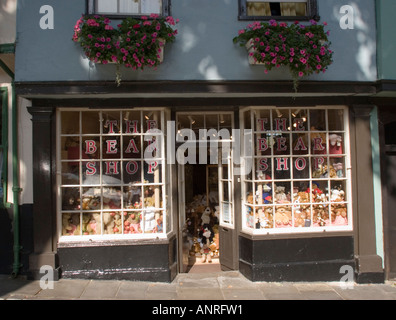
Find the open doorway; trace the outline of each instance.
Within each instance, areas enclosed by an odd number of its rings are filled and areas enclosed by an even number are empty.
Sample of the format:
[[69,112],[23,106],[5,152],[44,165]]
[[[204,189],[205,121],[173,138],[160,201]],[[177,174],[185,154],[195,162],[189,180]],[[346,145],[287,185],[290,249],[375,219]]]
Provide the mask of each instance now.
[[188,251],[188,262],[186,272],[199,272],[220,271],[220,264],[219,259],[220,255],[219,236],[219,199],[218,176],[218,169],[217,165],[207,165],[198,164],[194,165],[184,165],[185,175],[185,232],[185,241],[187,241]]
[[181,272],[199,273],[221,271],[222,257],[221,243],[222,234],[226,228],[233,226],[233,185],[232,162],[232,134],[233,113],[224,113],[220,114],[214,113],[190,113],[186,114],[178,113],[177,117],[178,133],[185,136],[178,143],[178,154],[181,150],[184,157],[190,160],[182,163],[178,162],[179,222],[179,267]]

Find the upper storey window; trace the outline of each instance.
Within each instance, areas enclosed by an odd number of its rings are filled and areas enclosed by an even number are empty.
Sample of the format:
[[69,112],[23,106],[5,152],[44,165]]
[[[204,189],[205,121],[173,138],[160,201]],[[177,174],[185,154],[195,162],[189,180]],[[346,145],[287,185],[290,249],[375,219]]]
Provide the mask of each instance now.
[[317,5],[316,0],[285,0],[281,1],[265,0],[256,0],[252,1],[248,0],[239,0],[240,5],[239,8],[239,18],[247,20],[263,20],[267,19],[288,20],[292,19],[295,20],[304,20],[315,19],[317,16]]
[[88,5],[88,12],[91,14],[101,14],[109,16],[137,16],[144,15],[157,14],[166,16],[169,15],[169,0],[89,0]]

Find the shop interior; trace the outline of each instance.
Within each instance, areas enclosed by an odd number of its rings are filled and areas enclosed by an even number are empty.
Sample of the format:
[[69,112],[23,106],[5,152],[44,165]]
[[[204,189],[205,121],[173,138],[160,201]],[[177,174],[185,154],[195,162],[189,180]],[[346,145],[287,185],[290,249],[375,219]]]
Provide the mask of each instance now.
[[218,176],[218,165],[193,164],[195,165],[186,164],[184,167],[185,183],[185,225],[184,230],[186,245],[188,248],[188,263],[187,272],[199,272],[220,271],[219,256],[220,256],[219,243],[219,199]]

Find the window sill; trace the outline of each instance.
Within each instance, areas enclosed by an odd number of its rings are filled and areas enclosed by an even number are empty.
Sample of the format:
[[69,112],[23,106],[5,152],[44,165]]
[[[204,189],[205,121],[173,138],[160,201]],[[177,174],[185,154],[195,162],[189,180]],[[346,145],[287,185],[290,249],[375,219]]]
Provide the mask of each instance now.
[[276,230],[272,229],[265,230],[259,231],[247,228],[243,228],[240,233],[240,235],[248,239],[253,240],[260,240],[283,239],[310,238],[319,237],[347,236],[353,236],[353,230],[351,226],[347,226],[343,227],[339,227],[336,229],[323,229],[319,230],[318,228],[309,231],[300,229],[293,231],[277,232]]
[[239,15],[237,20],[244,21],[267,21],[271,20],[282,21],[293,21],[291,22],[298,21],[308,21],[313,20],[318,21],[320,20],[320,16],[316,15],[304,16],[251,16]]
[[58,248],[66,248],[89,247],[100,247],[104,246],[108,247],[115,246],[147,245],[151,245],[168,244],[174,233],[170,233],[168,234],[157,234],[156,238],[150,237],[134,237],[135,238],[124,236],[118,238],[118,239],[114,236],[109,237],[105,236],[66,236],[60,237],[58,244]]

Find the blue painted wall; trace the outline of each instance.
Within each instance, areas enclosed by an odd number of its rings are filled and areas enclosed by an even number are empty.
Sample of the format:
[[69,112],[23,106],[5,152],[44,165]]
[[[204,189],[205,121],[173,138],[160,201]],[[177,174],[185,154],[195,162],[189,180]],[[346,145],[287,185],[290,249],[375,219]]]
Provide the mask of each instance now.
[[[136,80],[269,80],[290,79],[289,73],[275,69],[266,75],[262,67],[248,65],[246,50],[232,43],[232,38],[250,22],[238,21],[238,0],[172,0],[172,16],[180,20],[176,42],[165,47],[165,61],[157,70],[137,71],[123,69],[123,79]],[[94,65],[85,58],[79,45],[71,40],[75,23],[85,11],[86,0],[18,0],[17,23],[16,81],[23,81],[114,80],[115,65]],[[354,7],[354,30],[341,30],[339,23],[341,6],[346,4],[344,0],[318,0],[321,22],[326,21],[331,32],[330,37],[335,52],[333,64],[326,74],[314,75],[309,79],[323,81],[373,81],[377,78],[376,55],[376,35],[375,0],[355,0],[348,4]],[[39,12],[42,5],[51,5],[54,9],[54,30],[42,30],[39,25],[39,21],[42,16]]]
[[396,61],[395,56],[396,50],[395,27],[393,24],[395,22],[396,6],[396,1],[382,0],[377,0],[377,17],[378,39],[378,78],[381,79],[396,80]]

